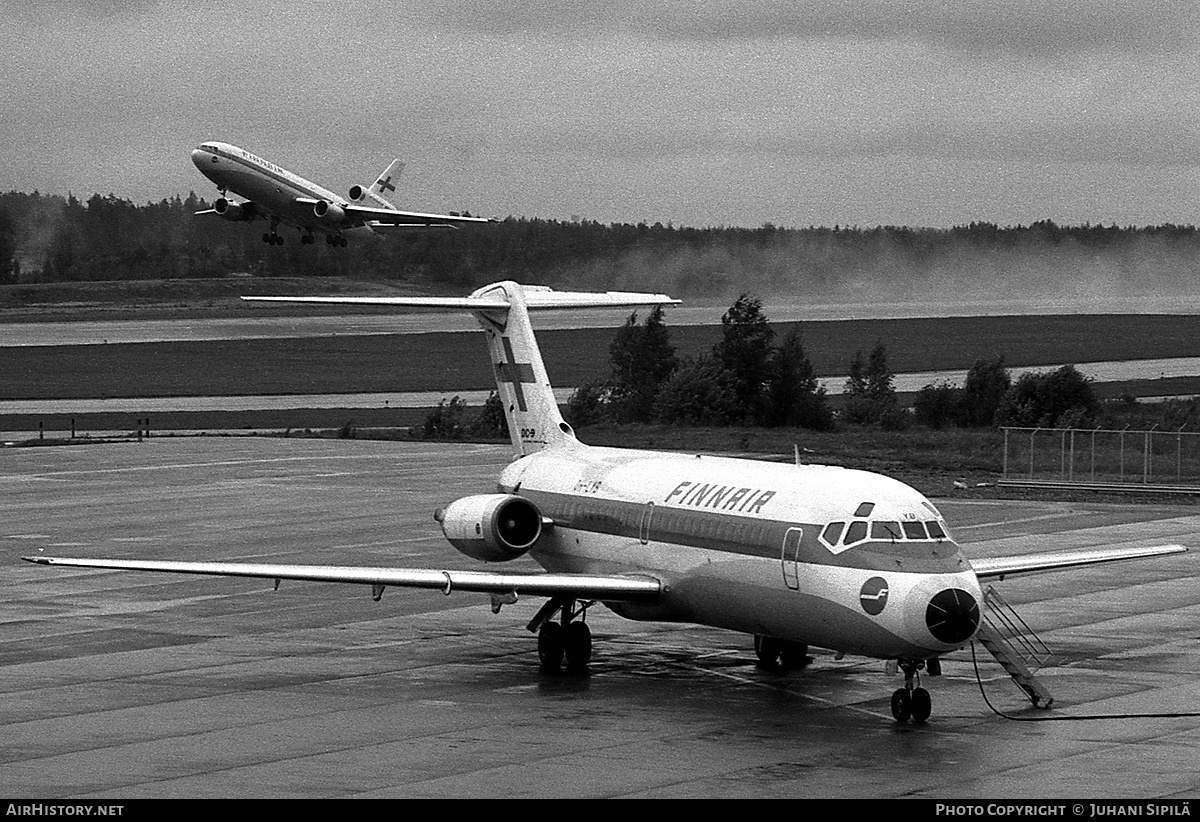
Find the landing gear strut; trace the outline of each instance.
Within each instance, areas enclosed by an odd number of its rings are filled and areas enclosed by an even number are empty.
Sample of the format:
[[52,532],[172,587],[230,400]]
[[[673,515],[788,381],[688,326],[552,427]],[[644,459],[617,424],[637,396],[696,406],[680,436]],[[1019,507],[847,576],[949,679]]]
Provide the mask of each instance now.
[[[591,658],[592,644],[590,630],[584,619],[587,610],[595,601],[580,602],[569,598],[553,598],[546,603],[530,623],[528,629],[538,633],[538,647],[539,661],[544,672],[559,672],[565,658],[568,671],[585,671]],[[560,620],[555,620],[557,614]]]
[[904,723],[911,719],[917,723],[924,723],[930,717],[932,708],[930,693],[920,685],[919,670],[925,666],[925,660],[899,660],[898,663],[905,675],[905,687],[894,691],[891,701],[892,713],[897,722]]
[[269,245],[283,245],[283,237],[277,233],[279,223],[279,219],[272,219],[270,231],[262,235],[263,242]]

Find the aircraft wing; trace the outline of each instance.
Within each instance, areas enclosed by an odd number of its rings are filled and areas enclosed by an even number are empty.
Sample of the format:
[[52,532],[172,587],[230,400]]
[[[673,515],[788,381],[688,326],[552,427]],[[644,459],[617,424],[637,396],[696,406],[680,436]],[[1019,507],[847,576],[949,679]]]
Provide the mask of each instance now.
[[441,570],[346,566],[257,563],[95,559],[31,556],[21,558],[32,563],[43,565],[190,574],[366,584],[439,590],[446,594],[458,591],[537,596],[569,595],[576,598],[615,601],[651,600],[662,592],[662,582],[650,576],[611,576],[576,574],[530,573],[496,573],[480,571]]
[[987,558],[971,559],[970,563],[980,580],[991,579],[1002,580],[1009,576],[1047,572],[1103,563],[1152,557],[1187,552],[1187,548],[1181,545],[1171,544],[1157,546],[1125,547],[1075,551],[1051,552]]
[[[415,212],[348,204],[338,204],[350,222],[359,223],[374,221],[388,225],[421,226],[440,225],[451,226],[459,224],[490,223],[498,221],[489,218]],[[319,200],[306,197],[298,197],[293,200],[299,204],[316,206]]]

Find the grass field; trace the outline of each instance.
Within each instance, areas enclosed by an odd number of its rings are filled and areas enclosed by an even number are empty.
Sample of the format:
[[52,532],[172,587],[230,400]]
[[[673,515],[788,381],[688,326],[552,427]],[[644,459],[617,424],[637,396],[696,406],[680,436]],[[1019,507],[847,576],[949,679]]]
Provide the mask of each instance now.
[[[0,348],[0,399],[51,399],[479,390],[493,386],[493,379],[482,336],[475,332],[422,334],[32,347]],[[881,341],[887,346],[890,367],[896,372],[966,369],[978,358],[1002,355],[1010,366],[1200,356],[1200,317],[1169,315],[1072,315],[1036,317],[997,317],[811,322],[800,324],[807,352],[820,376],[845,374],[852,355]],[[540,332],[539,339],[552,383],[569,387],[606,376],[613,328]],[[673,327],[671,337],[681,356],[708,352],[721,334],[718,326]],[[1172,384],[1172,393],[1186,393],[1187,379]],[[775,325],[780,337],[797,324]]]

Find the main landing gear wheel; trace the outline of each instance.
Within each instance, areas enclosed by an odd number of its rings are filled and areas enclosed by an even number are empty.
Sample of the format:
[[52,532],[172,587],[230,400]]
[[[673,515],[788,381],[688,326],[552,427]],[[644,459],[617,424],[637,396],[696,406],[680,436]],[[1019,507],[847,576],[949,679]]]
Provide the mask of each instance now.
[[[548,602],[534,619],[529,628],[538,630],[538,653],[542,670],[549,673],[560,671],[565,658],[567,670],[574,672],[586,671],[592,655],[592,639],[590,629],[582,617],[593,602],[586,602],[577,609],[575,600],[556,599]],[[555,620],[555,614],[561,611],[561,620]]]
[[564,636],[565,642],[565,656],[568,669],[573,670],[581,670],[586,668],[591,658],[592,643],[590,629],[584,621],[573,621],[567,625]]
[[754,639],[754,651],[762,666],[774,666],[780,659],[783,649],[783,642],[773,637],[755,634]]
[[276,233],[269,232],[263,234],[262,237],[263,242],[269,245],[282,245],[284,241],[283,237]]
[[795,669],[805,667],[813,661],[812,657],[808,656],[808,646],[803,643],[778,639],[763,635],[754,635],[754,647],[756,655],[763,667],[773,667],[777,663],[784,668]]
[[561,666],[565,651],[565,645],[562,626],[556,622],[548,621],[542,625],[538,633],[538,651],[540,664],[544,671],[558,671]]

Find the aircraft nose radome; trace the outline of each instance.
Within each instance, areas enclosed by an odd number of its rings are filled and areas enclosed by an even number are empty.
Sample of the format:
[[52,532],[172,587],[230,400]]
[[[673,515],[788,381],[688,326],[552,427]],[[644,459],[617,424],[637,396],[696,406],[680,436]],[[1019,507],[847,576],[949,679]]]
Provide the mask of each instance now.
[[975,596],[969,592],[958,588],[949,588],[941,591],[931,598],[925,612],[925,622],[930,632],[935,638],[944,643],[954,645],[964,642],[974,635],[980,623],[980,608]]

